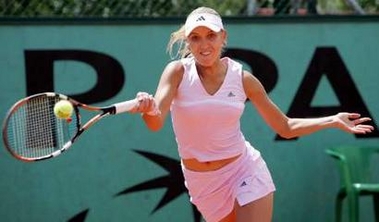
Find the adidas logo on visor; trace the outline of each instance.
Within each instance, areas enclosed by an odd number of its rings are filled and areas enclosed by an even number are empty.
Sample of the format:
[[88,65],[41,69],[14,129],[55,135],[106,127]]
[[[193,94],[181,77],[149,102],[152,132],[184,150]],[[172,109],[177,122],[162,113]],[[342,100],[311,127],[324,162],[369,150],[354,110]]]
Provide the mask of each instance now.
[[201,16],[195,20],[197,21],[195,22],[204,21],[205,21],[205,18],[202,16]]

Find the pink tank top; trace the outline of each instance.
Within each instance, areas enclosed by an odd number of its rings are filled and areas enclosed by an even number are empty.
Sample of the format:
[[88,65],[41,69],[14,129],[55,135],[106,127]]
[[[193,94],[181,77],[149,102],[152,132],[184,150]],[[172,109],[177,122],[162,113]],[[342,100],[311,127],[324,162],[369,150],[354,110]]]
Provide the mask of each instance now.
[[211,161],[228,158],[235,156],[242,153],[246,147],[245,139],[240,129],[240,118],[244,110],[246,98],[242,82],[242,65],[226,57],[221,60],[228,65],[227,72],[224,81],[218,91],[213,96],[206,92],[199,77],[196,68],[194,58],[186,58],[181,60],[184,67],[184,73],[183,78],[178,88],[177,96],[175,97],[171,106],[171,116],[173,124],[173,128],[178,146],[179,155],[183,159],[195,158],[200,161]]

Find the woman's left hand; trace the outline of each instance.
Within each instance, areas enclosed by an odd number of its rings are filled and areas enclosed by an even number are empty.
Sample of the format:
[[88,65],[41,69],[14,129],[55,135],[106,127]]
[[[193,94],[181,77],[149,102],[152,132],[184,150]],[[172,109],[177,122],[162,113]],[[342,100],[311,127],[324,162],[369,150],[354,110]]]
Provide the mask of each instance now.
[[370,125],[366,124],[361,124],[368,121],[371,121],[371,118],[367,117],[363,117],[358,113],[352,113],[342,112],[337,114],[336,114],[335,118],[336,117],[339,128],[350,133],[359,134],[364,134],[372,132],[374,129],[374,127]]

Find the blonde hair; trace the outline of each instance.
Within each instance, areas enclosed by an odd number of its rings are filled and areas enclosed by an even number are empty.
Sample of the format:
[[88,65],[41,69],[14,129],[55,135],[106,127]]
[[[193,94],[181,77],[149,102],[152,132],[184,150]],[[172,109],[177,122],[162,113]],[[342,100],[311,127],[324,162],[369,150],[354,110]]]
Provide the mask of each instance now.
[[[167,46],[167,51],[172,59],[179,58],[183,58],[188,56],[192,54],[191,53],[188,47],[188,45],[186,41],[185,32],[185,27],[183,24],[179,29],[171,33],[169,42]],[[221,18],[221,17],[218,12],[211,8],[207,7],[199,7],[192,11],[187,17],[195,14],[206,13],[213,14]],[[176,53],[174,55],[174,46],[177,45]]]

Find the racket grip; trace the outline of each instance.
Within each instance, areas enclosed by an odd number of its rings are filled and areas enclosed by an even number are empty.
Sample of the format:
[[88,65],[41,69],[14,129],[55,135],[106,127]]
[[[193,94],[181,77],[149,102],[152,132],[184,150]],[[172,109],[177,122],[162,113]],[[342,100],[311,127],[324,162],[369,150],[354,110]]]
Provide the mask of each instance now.
[[115,114],[126,112],[130,111],[132,109],[138,104],[138,100],[136,99],[132,99],[134,100],[130,100],[114,104],[114,106],[116,109]]

